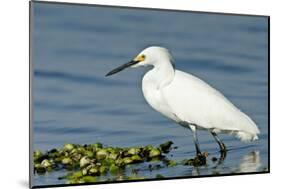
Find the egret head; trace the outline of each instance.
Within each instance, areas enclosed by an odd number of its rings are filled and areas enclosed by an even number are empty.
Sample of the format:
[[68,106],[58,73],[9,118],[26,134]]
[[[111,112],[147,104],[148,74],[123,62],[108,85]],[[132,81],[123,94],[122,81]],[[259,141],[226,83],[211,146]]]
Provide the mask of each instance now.
[[161,64],[161,62],[168,61],[172,62],[171,61],[172,58],[171,55],[167,49],[162,47],[154,46],[150,46],[152,47],[149,47],[140,52],[136,57],[127,63],[120,66],[107,73],[106,76],[109,76],[119,72],[123,70],[128,67],[135,67],[151,65],[156,66],[157,64]]

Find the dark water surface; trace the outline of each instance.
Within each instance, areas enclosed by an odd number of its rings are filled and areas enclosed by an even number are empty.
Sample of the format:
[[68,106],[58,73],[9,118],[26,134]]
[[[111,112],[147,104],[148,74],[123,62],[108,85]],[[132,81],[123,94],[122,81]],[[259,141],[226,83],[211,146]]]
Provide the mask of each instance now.
[[[239,172],[258,172],[266,170],[268,166],[268,48],[267,18],[263,17],[231,16],[212,14],[204,14],[185,12],[166,12],[153,10],[95,7],[34,3],[34,23],[32,40],[33,54],[32,58],[34,71],[33,84],[33,109],[34,149],[39,149],[43,151],[59,147],[66,143],[88,144],[98,142],[111,146],[140,146],[150,144],[157,145],[171,139],[178,148],[172,152],[173,157],[169,157],[178,161],[193,157],[195,152],[191,132],[172,122],[150,108],[143,98],[141,87],[141,79],[147,68],[129,69],[111,78],[105,78],[104,75],[113,68],[128,61],[144,48],[151,45],[158,45],[166,47],[172,52],[177,69],[191,73],[201,78],[219,90],[237,106],[251,117],[257,124],[261,131],[260,140],[249,143],[243,143],[231,136],[221,136],[230,150],[225,161],[217,167],[208,159],[208,166],[197,168],[186,166],[178,166],[150,172],[146,170],[140,171],[140,175],[146,178],[154,178],[157,173],[169,177],[217,174]],[[210,157],[219,157],[218,147],[208,132],[200,131],[199,138],[202,150],[210,152]],[[66,173],[62,171],[41,175],[34,175],[34,185],[65,183],[57,178]]]

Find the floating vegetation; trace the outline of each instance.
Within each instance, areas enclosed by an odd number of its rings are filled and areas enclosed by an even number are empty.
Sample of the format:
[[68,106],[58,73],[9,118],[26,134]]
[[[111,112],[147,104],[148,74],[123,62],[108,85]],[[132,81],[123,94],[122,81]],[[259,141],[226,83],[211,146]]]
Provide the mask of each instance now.
[[198,155],[193,159],[191,159],[183,160],[182,163],[184,165],[188,165],[197,167],[200,166],[206,165],[207,161],[208,153],[206,152],[203,153]]
[[173,143],[172,141],[168,141],[162,144],[159,145],[161,146],[159,146],[162,152],[165,153],[169,153],[171,149],[171,147]]
[[[170,152],[173,141],[167,141],[157,147],[150,145],[139,147],[120,148],[116,147],[105,147],[100,143],[86,145],[72,144],[66,144],[60,149],[53,149],[44,153],[38,150],[34,151],[34,171],[38,174],[43,174],[47,172],[55,171],[64,169],[68,171],[69,173],[57,179],[65,179],[68,184],[95,182],[99,181],[96,177],[110,175],[111,177],[107,177],[109,182],[114,176],[114,180],[132,180],[145,179],[137,174],[139,170],[131,167],[132,164],[147,163],[147,170],[151,171],[167,167],[177,166],[177,164],[198,166],[206,164],[206,157],[203,155],[189,160],[185,160],[181,163],[169,159],[164,155]],[[131,176],[124,176],[124,170],[129,167],[131,168]],[[164,178],[164,175],[157,174],[155,178]],[[159,162],[162,164],[153,164],[153,162]]]

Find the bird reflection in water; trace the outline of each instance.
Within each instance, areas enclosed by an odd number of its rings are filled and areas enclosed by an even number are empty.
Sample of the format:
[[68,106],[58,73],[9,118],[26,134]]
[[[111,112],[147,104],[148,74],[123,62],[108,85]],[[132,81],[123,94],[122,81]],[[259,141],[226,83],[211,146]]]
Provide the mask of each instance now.
[[[226,174],[231,173],[235,173],[256,172],[260,171],[262,165],[261,162],[260,153],[257,149],[243,156],[242,157],[235,168],[226,166],[222,163],[227,159],[221,158],[216,162],[214,163],[215,165],[211,167],[207,165],[206,166],[198,167],[193,167],[192,174],[194,176],[204,175],[208,175],[208,172],[211,172],[213,176],[214,175]],[[209,163],[210,166],[213,163]],[[224,170],[223,171],[223,172],[220,171]]]
[[236,171],[237,173],[242,172],[257,172],[261,166],[260,152],[258,151],[253,151],[248,154],[242,157],[239,167]]

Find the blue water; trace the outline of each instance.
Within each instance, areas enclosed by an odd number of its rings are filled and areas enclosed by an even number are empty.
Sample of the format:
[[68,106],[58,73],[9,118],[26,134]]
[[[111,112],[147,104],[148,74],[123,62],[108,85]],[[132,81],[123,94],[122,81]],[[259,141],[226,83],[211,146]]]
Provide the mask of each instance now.
[[[150,144],[157,145],[171,139],[178,148],[172,152],[173,157],[169,157],[178,161],[193,157],[195,152],[191,132],[172,122],[150,108],[144,99],[141,90],[141,79],[147,68],[129,69],[108,79],[104,75],[110,70],[128,61],[144,48],[153,45],[159,45],[168,48],[172,53],[177,69],[191,73],[206,81],[220,91],[236,105],[256,122],[261,131],[260,140],[250,143],[243,143],[231,136],[222,135],[221,137],[230,150],[224,162],[217,167],[210,161],[210,157],[219,157],[218,147],[208,132],[199,131],[199,140],[203,151],[209,151],[208,166],[197,168],[186,166],[178,166],[150,172],[146,170],[140,171],[140,175],[149,178],[154,178],[159,173],[167,177],[217,174],[221,173],[258,172],[266,170],[268,166],[268,35],[267,17],[236,16],[185,12],[165,11],[103,7],[34,3],[34,24],[32,29],[33,71],[32,87],[33,91],[33,137],[34,149],[46,150],[61,146],[65,143],[91,144],[98,141],[110,146],[140,146]],[[54,172],[42,176],[34,175],[34,185],[54,184],[65,183],[57,178],[66,172]]]

